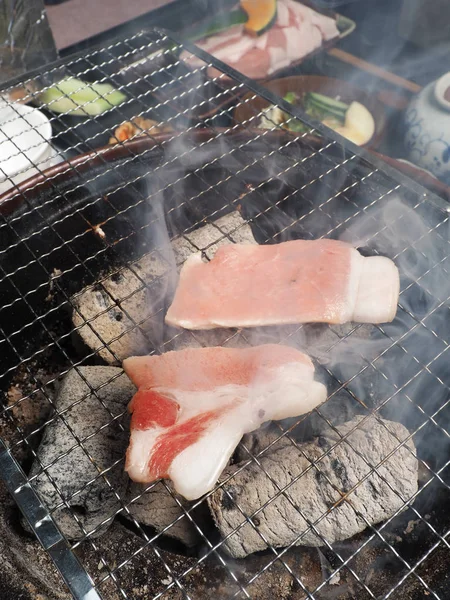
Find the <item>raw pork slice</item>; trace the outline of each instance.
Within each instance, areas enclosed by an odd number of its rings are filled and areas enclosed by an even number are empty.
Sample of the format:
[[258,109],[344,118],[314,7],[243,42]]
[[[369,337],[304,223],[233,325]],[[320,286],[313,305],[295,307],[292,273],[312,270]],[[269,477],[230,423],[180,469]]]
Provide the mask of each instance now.
[[[312,9],[294,0],[278,0],[277,20],[275,24],[265,33],[257,37],[252,37],[244,31],[243,25],[234,26],[224,32],[210,36],[196,42],[197,46],[251,78],[259,79],[264,78],[278,70],[283,68],[304,57],[321,46],[325,42],[339,36],[335,19],[316,12]],[[206,65],[203,61],[185,50],[180,57],[193,69],[201,68]],[[223,73],[210,66],[207,73],[212,77],[224,77]]]
[[270,344],[244,349],[223,348],[219,347],[187,349],[158,356],[134,357],[125,360],[122,367],[139,390],[130,402],[131,422],[131,438],[127,454],[126,471],[135,482],[151,482],[161,478],[171,479],[177,492],[189,500],[194,500],[212,489],[244,433],[257,429],[263,422],[297,416],[308,412],[326,399],[326,387],[314,380],[314,367],[309,357],[291,347]]
[[389,258],[377,256],[364,257],[349,244],[333,240],[323,239],[314,241],[298,240],[273,245],[257,246],[238,244],[222,246],[210,262],[203,262],[200,253],[191,256],[184,264],[174,299],[166,315],[166,322],[172,325],[194,330],[222,327],[251,327],[280,324],[317,322],[340,324],[351,321],[373,323],[390,322],[395,317],[399,293],[399,275],[397,267]]

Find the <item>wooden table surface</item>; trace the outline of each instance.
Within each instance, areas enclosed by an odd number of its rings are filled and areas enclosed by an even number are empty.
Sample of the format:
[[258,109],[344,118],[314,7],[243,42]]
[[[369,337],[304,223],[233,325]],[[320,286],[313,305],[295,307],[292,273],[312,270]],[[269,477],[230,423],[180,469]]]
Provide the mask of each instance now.
[[69,0],[61,4],[46,6],[48,18],[58,50],[65,48],[149,12],[166,4],[170,4],[171,0]]

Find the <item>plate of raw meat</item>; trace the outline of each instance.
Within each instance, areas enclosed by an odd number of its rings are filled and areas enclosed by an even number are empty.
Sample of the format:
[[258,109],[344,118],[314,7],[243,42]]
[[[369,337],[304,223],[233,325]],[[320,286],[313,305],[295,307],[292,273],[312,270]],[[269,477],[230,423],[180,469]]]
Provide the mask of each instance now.
[[[295,67],[314,54],[331,47],[354,30],[355,22],[332,11],[313,9],[306,0],[299,2],[295,0],[281,0],[258,3],[258,11],[260,5],[269,4],[275,6],[275,12],[270,19],[270,12],[253,27],[256,31],[247,31],[248,19],[242,7],[250,3],[243,0],[235,8],[204,20],[178,33],[180,38],[192,42],[204,51],[253,79],[262,83],[288,73]],[[232,89],[237,83],[216,68],[209,66],[185,49],[180,53],[178,45],[174,43],[159,59],[164,62],[156,80],[152,75],[155,97],[180,112],[188,110],[192,117],[200,119],[210,116],[240,96],[240,90]],[[156,59],[144,60],[147,56],[133,54],[134,65],[128,65],[121,75],[130,84],[134,86],[137,79],[144,77],[148,80],[148,64],[154,69]]]
[[[283,70],[298,64],[313,53],[331,46],[354,29],[355,23],[330,11],[318,11],[307,3],[294,0],[280,0],[260,3],[272,5],[264,11],[260,5],[254,10],[258,11],[252,24],[248,25],[252,18],[243,22],[239,22],[240,9],[249,10],[246,5],[256,4],[241,0],[240,8],[236,9],[236,16],[225,29],[195,40],[195,44],[201,49],[252,79],[262,81],[278,76]],[[204,66],[204,61],[184,50],[179,58],[194,69]],[[211,78],[220,77],[221,72],[213,67],[208,67],[207,72]],[[192,39],[191,33],[184,32],[185,36]],[[226,78],[222,74],[221,83]]]

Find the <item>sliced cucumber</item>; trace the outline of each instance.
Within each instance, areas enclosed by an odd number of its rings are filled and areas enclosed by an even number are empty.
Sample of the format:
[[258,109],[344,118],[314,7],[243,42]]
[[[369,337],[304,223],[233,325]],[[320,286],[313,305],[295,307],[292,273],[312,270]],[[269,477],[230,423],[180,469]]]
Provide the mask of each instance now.
[[307,113],[320,120],[332,116],[339,119],[344,122],[346,113],[348,109],[348,105],[328,97],[321,94],[309,92],[305,96],[304,105]]
[[117,90],[110,83],[87,83],[79,79],[71,78],[65,78],[53,86],[41,93],[39,97],[39,104],[56,113],[68,113],[72,116],[96,116],[101,114],[111,108],[120,104],[126,100],[126,95]]
[[335,112],[339,111],[342,112],[346,112],[350,106],[347,104],[319,93],[313,92],[307,93],[307,98],[313,102],[322,106],[327,107],[331,110]]

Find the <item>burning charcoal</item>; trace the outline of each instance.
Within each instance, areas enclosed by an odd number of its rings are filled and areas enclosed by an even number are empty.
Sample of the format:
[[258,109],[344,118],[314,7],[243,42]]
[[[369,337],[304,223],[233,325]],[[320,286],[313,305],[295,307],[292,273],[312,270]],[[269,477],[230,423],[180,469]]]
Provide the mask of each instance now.
[[[95,535],[101,533],[111,524],[112,520],[103,525],[103,521],[114,516],[122,506],[112,489],[121,497],[125,494],[128,480],[122,460],[126,450],[128,439],[128,427],[123,416],[112,421],[114,417],[122,414],[136,389],[119,367],[79,367],[79,373],[72,371],[63,379],[56,401],[56,407],[62,417],[58,416],[47,426],[30,474],[36,490],[49,508],[54,509],[53,516],[64,534],[73,540],[83,536],[82,526],[87,533],[95,530]],[[63,502],[70,507],[70,511],[78,517],[81,527],[66,507],[54,508]],[[84,452],[77,441],[91,435],[83,442]],[[105,476],[99,475],[100,470]]]
[[[152,527],[163,534],[176,539],[188,546],[192,546],[200,541],[200,535],[195,527],[185,514],[183,507],[188,508],[192,505],[175,492],[169,482],[159,481],[153,484],[146,485],[131,483],[127,495],[127,508],[138,523]],[[173,522],[180,517],[179,521]],[[170,528],[163,531],[166,527]]]
[[[74,307],[72,320],[76,332],[87,346],[109,364],[115,364],[130,356],[146,354],[161,343],[164,317],[164,304],[172,271],[168,260],[155,251],[116,274],[111,275],[99,284],[86,288],[71,299]],[[242,218],[239,213],[235,211],[220,218],[215,221],[174,240],[172,244],[176,264],[179,268],[190,255],[202,249],[209,258],[213,255],[219,245],[235,242],[255,243],[250,226]],[[209,345],[201,341],[202,331],[195,342],[190,332],[180,332],[180,330],[169,330],[165,340],[176,340],[176,347],[190,346],[197,343],[201,346]],[[223,343],[236,332],[229,330],[221,332],[219,343]]]
[[[277,547],[290,545],[321,546],[324,540],[331,544],[348,538],[365,529],[368,523],[375,524],[388,518],[397,510],[418,490],[418,462],[411,452],[414,448],[411,441],[399,448],[372,474],[369,465],[377,465],[391,453],[409,433],[402,424],[371,417],[362,424],[359,416],[352,421],[338,427],[339,434],[330,432],[300,446],[288,445],[260,458],[259,465],[253,462],[213,493],[208,502],[217,526],[222,536],[230,536],[223,544],[232,557],[241,558],[257,551],[266,549],[268,544]],[[347,433],[349,437],[330,450],[333,444]],[[253,519],[254,526],[245,520],[265,506]],[[239,466],[232,466],[224,473],[228,476],[237,470]],[[277,496],[278,491],[286,487],[285,492]],[[314,531],[307,523],[316,523]],[[306,470],[294,483],[290,482]],[[317,465],[308,469],[314,461]],[[242,527],[232,532],[243,523]]]
[[189,233],[185,234],[183,238],[176,239],[173,244],[176,257],[177,266],[180,267],[190,255],[201,250],[210,259],[214,256],[218,248],[223,245],[234,243],[256,244],[251,228],[247,222],[243,219],[237,210],[218,219],[213,223],[209,223]]
[[162,336],[163,306],[170,270],[168,262],[157,252],[152,252],[140,260],[96,285],[87,288],[72,298],[74,308],[72,320],[77,333],[88,347],[108,363],[114,364],[133,354],[145,354],[160,341]]

